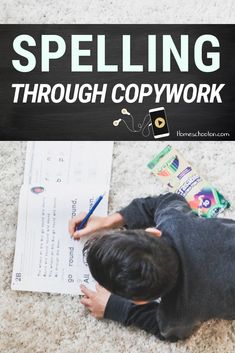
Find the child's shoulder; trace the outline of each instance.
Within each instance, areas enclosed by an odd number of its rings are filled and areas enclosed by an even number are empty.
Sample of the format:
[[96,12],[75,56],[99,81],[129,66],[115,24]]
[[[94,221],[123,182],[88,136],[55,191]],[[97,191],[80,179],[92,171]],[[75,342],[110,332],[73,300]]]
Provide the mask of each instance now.
[[159,204],[158,208],[156,209],[156,213],[158,213],[162,211],[165,212],[174,212],[176,211],[181,213],[185,215],[186,214],[194,215],[188,203],[183,196],[173,193],[167,193],[163,195],[161,202]]

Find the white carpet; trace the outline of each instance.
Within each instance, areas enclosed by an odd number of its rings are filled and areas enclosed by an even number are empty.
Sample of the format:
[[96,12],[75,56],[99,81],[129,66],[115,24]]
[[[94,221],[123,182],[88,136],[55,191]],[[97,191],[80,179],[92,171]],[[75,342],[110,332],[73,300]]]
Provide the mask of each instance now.
[[[222,321],[206,323],[189,339],[184,342],[170,344],[161,342],[152,336],[133,328],[125,328],[107,321],[97,321],[87,313],[79,302],[78,298],[69,296],[19,292],[11,291],[10,286],[16,232],[17,206],[20,185],[22,184],[25,152],[25,143],[19,142],[0,142],[0,180],[1,184],[0,199],[0,295],[0,353],[27,353],[31,352],[62,353],[91,353],[95,352],[108,353],[135,353],[139,352],[172,353],[218,353],[229,353],[235,351],[235,322],[228,322]],[[115,144],[110,199],[110,213],[129,202],[133,197],[151,194],[157,194],[164,191],[163,187],[147,169],[146,164],[153,154],[165,146],[166,142],[123,142]],[[187,160],[193,161],[202,175],[207,178],[235,205],[235,142],[172,142],[171,144],[183,153]],[[235,218],[235,211],[231,209],[225,212],[227,217]]]

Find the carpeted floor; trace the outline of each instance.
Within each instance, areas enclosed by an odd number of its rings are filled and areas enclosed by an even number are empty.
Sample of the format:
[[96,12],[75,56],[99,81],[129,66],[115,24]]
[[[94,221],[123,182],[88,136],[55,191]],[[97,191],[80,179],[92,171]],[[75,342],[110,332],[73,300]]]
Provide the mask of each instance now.
[[[65,295],[57,295],[17,292],[11,291],[10,286],[16,231],[17,209],[20,184],[22,184],[26,143],[21,142],[0,142],[0,181],[1,185],[0,198],[0,342],[0,353],[29,353],[33,352],[60,353],[91,353],[95,352],[108,353],[135,353],[139,352],[172,353],[229,353],[235,351],[235,322],[213,321],[203,324],[199,330],[189,339],[183,342],[169,344],[159,341],[154,337],[134,328],[124,328],[117,324],[106,321],[97,321],[86,312],[80,303],[78,298]],[[110,198],[110,212],[126,204],[134,197],[142,195],[157,194],[164,191],[161,184],[157,180],[146,168],[146,164],[155,152],[159,151],[167,142],[125,142],[115,143]],[[172,145],[182,152],[187,159],[193,162],[203,176],[207,178],[235,205],[235,186],[234,182],[235,168],[235,142],[172,142]],[[226,217],[235,218],[235,211],[231,209],[226,212]]]

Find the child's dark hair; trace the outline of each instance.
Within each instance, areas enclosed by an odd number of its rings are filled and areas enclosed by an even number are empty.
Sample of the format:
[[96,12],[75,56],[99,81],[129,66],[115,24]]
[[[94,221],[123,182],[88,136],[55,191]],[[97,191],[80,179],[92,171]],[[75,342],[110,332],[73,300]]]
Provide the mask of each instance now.
[[111,292],[133,300],[152,300],[162,296],[168,292],[175,286],[177,279],[179,267],[179,259],[177,253],[167,242],[164,238],[164,233],[160,239],[143,230],[116,230],[106,233],[94,234],[86,243],[83,252],[86,258],[92,275],[97,282]]

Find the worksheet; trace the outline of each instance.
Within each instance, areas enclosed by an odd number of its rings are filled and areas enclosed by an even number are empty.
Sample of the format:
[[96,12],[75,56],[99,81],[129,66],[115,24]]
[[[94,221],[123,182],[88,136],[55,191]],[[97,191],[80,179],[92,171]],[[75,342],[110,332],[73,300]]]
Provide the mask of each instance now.
[[[12,280],[12,289],[20,290],[74,294],[81,294],[79,286],[81,282],[90,288],[94,288],[94,282],[85,259],[82,254],[82,250],[87,237],[80,240],[74,240],[70,235],[68,231],[68,220],[75,216],[82,211],[89,210],[99,194],[97,189],[91,189],[90,185],[85,184],[63,185],[65,186],[51,185],[50,186],[42,185],[30,185],[22,187],[20,195],[16,247]],[[108,200],[107,193],[96,209],[94,214],[102,216],[107,215]]]
[[91,289],[95,289],[94,282],[83,254],[83,247],[88,238],[86,237],[78,241],[71,238],[68,232],[68,221],[83,211],[88,212],[98,197],[105,192],[105,195],[93,214],[103,216],[107,215],[108,209],[108,200],[112,162],[113,142],[74,142],[60,141],[52,142],[28,142],[26,155],[24,179],[24,183],[21,188],[19,201],[16,243],[11,288],[15,290],[73,294],[71,295],[81,294],[79,285],[83,283]]
[[52,182],[60,184],[63,183],[82,183],[85,179],[86,183],[104,186],[109,185],[110,181],[113,149],[113,141],[84,141],[80,142],[74,141],[38,141],[36,142],[28,142],[26,156],[24,178],[24,184],[34,184],[39,182],[44,183]]

